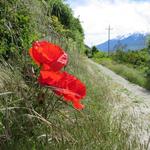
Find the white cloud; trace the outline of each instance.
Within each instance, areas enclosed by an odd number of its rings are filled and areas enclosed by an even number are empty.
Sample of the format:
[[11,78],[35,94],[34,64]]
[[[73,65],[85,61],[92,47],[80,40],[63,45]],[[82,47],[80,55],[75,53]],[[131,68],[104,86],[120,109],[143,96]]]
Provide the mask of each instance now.
[[107,32],[106,28],[108,27],[109,23],[113,29],[111,32],[111,38],[113,38],[120,35],[125,34],[136,32],[149,32],[150,30],[150,2],[138,2],[136,1],[132,2],[128,0],[87,0],[87,3],[84,3],[84,5],[77,5],[73,8],[75,16],[78,17],[79,15],[80,20],[82,23],[84,29],[85,35],[85,43],[89,45],[95,45],[103,42],[107,40]]

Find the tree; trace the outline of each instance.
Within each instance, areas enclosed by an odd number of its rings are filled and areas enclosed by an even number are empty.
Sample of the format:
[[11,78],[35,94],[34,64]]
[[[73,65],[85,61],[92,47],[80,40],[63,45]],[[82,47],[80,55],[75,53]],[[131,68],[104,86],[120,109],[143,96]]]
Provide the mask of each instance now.
[[97,46],[93,46],[91,50],[92,51],[92,55],[93,55],[96,53],[100,51],[95,47]]

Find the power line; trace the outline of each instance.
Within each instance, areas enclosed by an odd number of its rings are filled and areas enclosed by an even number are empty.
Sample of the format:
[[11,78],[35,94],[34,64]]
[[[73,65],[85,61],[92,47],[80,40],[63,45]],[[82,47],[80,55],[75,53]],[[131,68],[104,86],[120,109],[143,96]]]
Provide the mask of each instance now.
[[110,27],[110,24],[106,30],[108,30],[108,55],[109,57],[110,49],[110,31],[114,29]]

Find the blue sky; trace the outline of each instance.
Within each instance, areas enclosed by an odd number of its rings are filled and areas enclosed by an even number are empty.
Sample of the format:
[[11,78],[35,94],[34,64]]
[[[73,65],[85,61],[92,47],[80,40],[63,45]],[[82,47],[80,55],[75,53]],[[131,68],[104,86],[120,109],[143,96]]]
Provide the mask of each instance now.
[[83,29],[84,27],[85,37],[85,43],[90,46],[92,45],[96,45],[103,42],[107,40],[107,32],[106,28],[108,27],[109,23],[113,29],[111,32],[111,38],[114,38],[118,36],[125,35],[136,32],[141,32],[145,33],[150,31],[150,0],[68,0],[68,4],[70,5],[74,12],[74,16],[79,18],[82,23]]

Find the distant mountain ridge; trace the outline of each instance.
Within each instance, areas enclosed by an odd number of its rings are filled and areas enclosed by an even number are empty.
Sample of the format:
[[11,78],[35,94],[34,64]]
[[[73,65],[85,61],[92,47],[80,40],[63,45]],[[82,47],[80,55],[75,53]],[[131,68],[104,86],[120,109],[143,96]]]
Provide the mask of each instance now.
[[[121,36],[110,40],[110,51],[114,51],[119,48],[122,48],[126,50],[137,50],[142,49],[146,47],[146,41],[148,34],[149,33],[132,33],[134,34],[129,34],[125,36]],[[105,42],[96,46],[99,50],[106,51],[108,50],[108,41]]]

